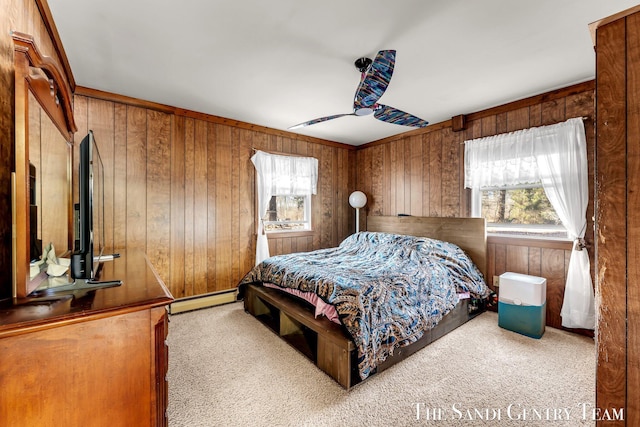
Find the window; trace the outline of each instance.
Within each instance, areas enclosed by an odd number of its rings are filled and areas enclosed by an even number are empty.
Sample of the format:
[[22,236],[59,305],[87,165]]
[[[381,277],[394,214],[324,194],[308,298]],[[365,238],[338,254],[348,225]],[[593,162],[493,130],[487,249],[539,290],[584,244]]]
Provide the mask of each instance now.
[[566,230],[557,214],[548,199],[542,187],[538,185],[524,185],[522,186],[508,186],[497,188],[484,188],[473,191],[473,201],[472,205],[473,215],[483,217],[487,220],[487,232],[492,233],[526,237],[567,238]]
[[290,155],[271,154],[257,150],[251,160],[256,169],[256,185],[258,202],[256,262],[259,262],[269,256],[267,234],[278,232],[305,231],[311,230],[312,195],[317,193],[318,162],[316,158]]
[[[473,190],[472,211],[473,216],[481,214],[483,206],[482,192],[486,193],[485,205],[488,212],[493,210],[494,227],[502,228],[506,226],[521,227],[528,233],[537,228],[548,227],[553,220],[540,191],[528,184],[535,183],[544,188],[544,192],[566,229],[566,238],[576,241],[569,260],[562,311],[562,327],[593,329],[595,323],[593,291],[588,253],[583,244],[587,224],[586,213],[589,200],[587,146],[583,118],[579,117],[555,124],[465,141],[465,187]],[[544,222],[540,224],[513,225],[516,219],[522,222]]]
[[266,232],[297,231],[311,230],[311,199],[310,195],[276,195],[271,197],[264,224]]
[[584,235],[583,210],[588,202],[587,176],[586,147],[582,117],[554,125],[538,127],[465,141],[465,188],[472,188],[472,215],[487,218],[488,232],[528,237],[574,239],[579,235]]

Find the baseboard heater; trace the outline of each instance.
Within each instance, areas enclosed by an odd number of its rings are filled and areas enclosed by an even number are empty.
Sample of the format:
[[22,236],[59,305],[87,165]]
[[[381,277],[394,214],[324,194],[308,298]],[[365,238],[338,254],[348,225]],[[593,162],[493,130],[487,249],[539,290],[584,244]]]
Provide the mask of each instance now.
[[169,307],[170,314],[176,314],[229,303],[236,301],[237,292],[237,288],[233,288],[233,289],[190,297],[176,299]]

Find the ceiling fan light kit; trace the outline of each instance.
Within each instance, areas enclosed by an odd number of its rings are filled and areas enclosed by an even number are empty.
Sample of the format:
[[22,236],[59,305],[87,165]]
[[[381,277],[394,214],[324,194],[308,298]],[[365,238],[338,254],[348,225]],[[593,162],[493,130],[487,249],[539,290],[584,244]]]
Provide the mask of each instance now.
[[361,72],[361,79],[354,98],[353,112],[333,115],[315,119],[294,125],[287,129],[293,130],[346,116],[365,116],[372,115],[377,119],[384,122],[413,127],[424,127],[428,125],[427,121],[395,108],[377,103],[387,88],[392,76],[395,63],[396,50],[380,50],[374,60],[367,58],[358,58],[353,65]]

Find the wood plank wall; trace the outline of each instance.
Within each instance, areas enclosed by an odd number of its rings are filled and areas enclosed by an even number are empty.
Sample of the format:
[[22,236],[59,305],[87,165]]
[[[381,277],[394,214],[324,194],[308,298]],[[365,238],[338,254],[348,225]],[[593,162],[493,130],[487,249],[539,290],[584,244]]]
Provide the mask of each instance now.
[[596,289],[597,327],[596,407],[623,410],[625,419],[618,418],[613,421],[599,420],[597,426],[640,426],[640,296],[638,259],[639,255],[640,225],[638,187],[640,183],[640,149],[638,143],[640,132],[640,8],[636,6],[593,25],[596,32],[597,104],[596,179],[595,197],[598,208],[596,219],[597,246],[596,267],[598,281]]
[[[407,214],[419,216],[470,216],[470,191],[463,188],[464,180],[463,141],[539,126],[553,124],[575,117],[586,117],[585,123],[588,151],[590,194],[593,194],[594,152],[594,82],[591,81],[465,116],[466,129],[454,133],[450,121],[416,131],[374,142],[361,147],[357,153],[357,189],[365,192],[369,199],[366,210],[369,215],[388,215]],[[493,276],[509,271],[547,277],[547,325],[561,328],[560,311],[563,299],[570,248],[566,243],[541,242],[531,239],[490,239],[488,243],[488,283],[493,287]],[[586,240],[589,247],[593,248],[593,202],[590,201],[587,213],[588,222]],[[593,265],[593,250],[590,255]]]
[[138,248],[145,251],[174,296],[180,298],[233,289],[253,265],[255,258],[255,195],[254,168],[250,160],[254,148],[266,151],[317,157],[319,161],[318,194],[312,197],[312,232],[278,235],[269,239],[271,255],[337,246],[354,228],[353,211],[348,204],[349,190],[354,187],[355,175],[349,173],[349,161],[355,154],[355,148],[252,126],[248,126],[218,118],[80,88],[74,99],[74,112],[78,130],[75,139],[76,146],[89,130],[93,130],[106,171],[106,211],[107,247],[114,250]]

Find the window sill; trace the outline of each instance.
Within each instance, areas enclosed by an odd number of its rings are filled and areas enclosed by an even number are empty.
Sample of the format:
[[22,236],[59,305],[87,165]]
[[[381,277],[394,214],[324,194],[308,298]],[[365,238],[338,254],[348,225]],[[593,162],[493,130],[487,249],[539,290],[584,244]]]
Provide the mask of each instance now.
[[501,244],[517,246],[525,246],[547,248],[554,249],[571,250],[573,247],[573,241],[566,239],[557,238],[555,239],[550,238],[534,237],[529,236],[525,237],[519,236],[512,236],[496,234],[487,234],[487,243],[496,244]]
[[297,231],[289,231],[267,232],[267,239],[276,238],[283,238],[302,237],[306,237],[315,235],[313,230],[299,230]]

